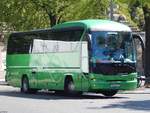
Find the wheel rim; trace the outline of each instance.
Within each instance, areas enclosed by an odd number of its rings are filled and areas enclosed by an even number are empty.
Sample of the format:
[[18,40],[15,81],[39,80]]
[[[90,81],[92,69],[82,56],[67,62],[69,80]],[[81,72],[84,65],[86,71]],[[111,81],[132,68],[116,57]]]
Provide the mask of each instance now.
[[23,81],[23,91],[26,92],[28,91],[28,87],[27,80],[25,78]]
[[69,91],[74,91],[75,86],[74,85],[72,81],[70,83],[69,81],[68,88]]

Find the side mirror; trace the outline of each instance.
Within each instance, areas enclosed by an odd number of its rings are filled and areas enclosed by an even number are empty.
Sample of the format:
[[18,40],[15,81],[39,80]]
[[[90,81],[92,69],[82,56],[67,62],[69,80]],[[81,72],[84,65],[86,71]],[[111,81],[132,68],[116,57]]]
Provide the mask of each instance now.
[[142,49],[144,52],[145,46],[145,42],[141,35],[136,33],[134,33],[132,34],[134,41],[137,40],[140,42]]
[[133,33],[132,37],[133,35],[133,39],[134,41],[137,54],[137,73],[138,71],[140,75],[143,75],[144,73],[144,66],[145,68],[144,63],[144,57],[145,45],[144,40],[140,34],[134,33]]

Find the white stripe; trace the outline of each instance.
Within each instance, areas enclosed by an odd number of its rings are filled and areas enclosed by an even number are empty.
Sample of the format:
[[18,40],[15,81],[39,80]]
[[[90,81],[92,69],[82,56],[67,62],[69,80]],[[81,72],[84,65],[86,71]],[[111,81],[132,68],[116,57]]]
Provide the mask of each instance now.
[[122,24],[116,23],[117,24],[113,24],[109,23],[111,24],[104,24],[98,25],[91,27],[91,30],[94,31],[120,31],[131,32],[131,29],[127,26]]

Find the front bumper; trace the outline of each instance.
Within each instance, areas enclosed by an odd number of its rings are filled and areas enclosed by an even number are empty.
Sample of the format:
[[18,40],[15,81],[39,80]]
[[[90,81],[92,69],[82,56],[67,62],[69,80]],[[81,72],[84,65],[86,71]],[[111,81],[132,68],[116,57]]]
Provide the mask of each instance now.
[[115,76],[111,75],[113,76],[97,75],[93,75],[92,81],[91,79],[90,81],[90,91],[94,91],[107,90],[132,90],[137,88],[137,77],[136,73],[134,73],[132,74],[119,76]]
[[118,90],[132,90],[137,88],[137,80],[133,80],[135,81],[119,81],[111,82],[105,81],[101,81],[97,82],[99,81],[93,82],[91,82],[90,89],[92,91],[96,90],[94,91],[99,90],[115,90],[113,89]]

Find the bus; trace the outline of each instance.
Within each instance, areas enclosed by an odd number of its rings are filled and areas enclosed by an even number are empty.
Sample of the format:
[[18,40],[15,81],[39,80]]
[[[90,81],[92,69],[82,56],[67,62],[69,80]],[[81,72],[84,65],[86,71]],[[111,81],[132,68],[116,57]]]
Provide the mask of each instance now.
[[134,90],[137,86],[136,58],[136,52],[131,29],[126,25],[108,20],[90,19],[84,20],[67,22],[60,24],[56,25],[52,28],[36,30],[25,32],[16,32],[11,34],[8,40],[6,62],[6,79],[9,85],[20,88],[21,92],[28,93],[34,93],[39,90],[44,89],[57,92],[62,91],[68,94],[80,94],[83,92],[91,92],[100,93],[106,96],[113,96],[120,90]]

